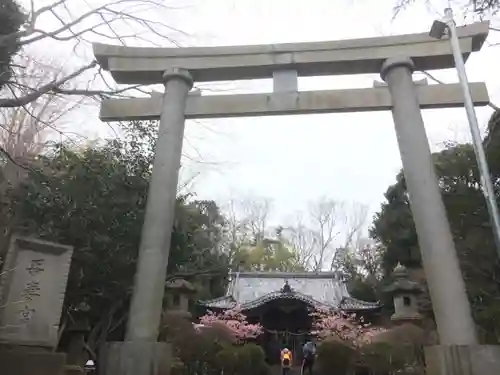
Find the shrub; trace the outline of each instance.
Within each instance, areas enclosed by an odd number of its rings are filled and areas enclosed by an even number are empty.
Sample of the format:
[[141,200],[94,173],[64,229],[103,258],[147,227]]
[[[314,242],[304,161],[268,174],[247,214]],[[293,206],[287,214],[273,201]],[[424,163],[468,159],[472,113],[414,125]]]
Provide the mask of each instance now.
[[238,368],[238,355],[237,348],[232,346],[228,346],[223,349],[217,353],[216,360],[218,369],[225,375],[236,375]]
[[255,344],[247,344],[238,348],[238,375],[266,375],[268,371],[268,367],[265,361],[265,353],[261,347]]
[[236,341],[232,330],[228,329],[226,325],[216,323],[206,327],[195,328],[192,323],[181,316],[174,314],[165,314],[163,321],[160,339],[172,342],[174,351],[174,364],[172,368],[172,375],[218,375],[222,372],[226,375],[267,375],[268,371],[264,352],[260,346],[254,344],[234,345]]
[[203,327],[200,332],[206,332],[213,336],[220,342],[224,344],[235,344],[239,341],[237,337],[232,330],[225,325],[220,323],[215,322],[211,326]]
[[176,312],[167,312],[162,316],[162,320],[159,341],[173,341],[185,335],[193,335],[197,333],[193,325],[189,320],[184,318],[181,314],[177,314]]
[[229,344],[216,328],[210,328],[205,330],[199,331],[194,328],[191,322],[181,317],[174,314],[169,314],[164,317],[160,339],[172,342],[174,351],[175,367],[172,372],[178,375],[189,375],[202,374],[204,375],[219,374],[219,368],[217,358],[217,354],[224,346]]
[[217,353],[217,364],[224,375],[268,375],[268,367],[265,361],[265,354],[260,346],[253,344],[247,344],[240,346],[228,346]]
[[423,330],[411,324],[408,324],[393,328],[375,337],[372,342],[361,347],[359,353],[358,364],[370,370],[371,374],[376,375],[385,375],[401,371],[408,366],[414,368],[418,371],[422,371],[423,365],[423,347],[425,340],[425,334]]
[[345,375],[350,374],[351,370],[353,369],[356,362],[357,353],[355,348],[349,343],[333,337],[326,339],[319,344],[317,350],[317,358],[315,368],[315,372],[319,375]]
[[360,349],[357,366],[363,368],[368,369],[371,375],[386,375],[390,374],[394,371],[399,369],[405,364],[400,362],[398,356],[394,356],[392,344],[384,343],[372,343],[367,345],[366,345]]

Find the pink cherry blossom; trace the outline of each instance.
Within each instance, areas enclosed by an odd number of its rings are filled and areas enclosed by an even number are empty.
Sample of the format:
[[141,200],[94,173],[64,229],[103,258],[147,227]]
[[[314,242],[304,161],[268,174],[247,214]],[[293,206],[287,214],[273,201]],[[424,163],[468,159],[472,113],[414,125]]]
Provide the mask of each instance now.
[[205,315],[200,318],[200,324],[204,326],[213,326],[219,324],[221,324],[228,328],[229,330],[235,337],[238,342],[243,342],[257,337],[264,331],[260,324],[249,324],[246,317],[237,306],[233,308],[220,313],[215,313],[209,310],[206,315]]
[[364,322],[363,319],[357,319],[355,315],[339,311],[334,311],[324,308],[317,308],[310,313],[310,315],[313,321],[312,325],[313,329],[312,333],[322,339],[329,337],[337,337],[356,346],[362,345],[371,341],[377,334],[386,331],[382,328],[374,327],[369,324]]

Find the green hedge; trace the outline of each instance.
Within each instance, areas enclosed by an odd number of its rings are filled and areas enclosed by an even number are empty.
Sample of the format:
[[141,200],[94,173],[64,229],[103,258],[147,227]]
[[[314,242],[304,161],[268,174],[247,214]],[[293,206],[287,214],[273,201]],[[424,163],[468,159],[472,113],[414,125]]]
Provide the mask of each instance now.
[[218,363],[219,369],[226,375],[266,375],[269,373],[269,369],[265,361],[265,356],[264,352],[260,346],[253,344],[246,344],[241,346],[226,346],[224,349],[217,353]]
[[315,365],[315,373],[318,375],[349,375],[354,367],[357,359],[357,351],[352,345],[339,339],[333,337],[323,341],[318,345],[317,352],[317,359]]
[[423,374],[423,348],[425,336],[423,330],[413,325],[403,325],[392,329],[378,336],[370,343],[357,349],[348,343],[335,338],[326,339],[318,345],[316,367],[316,374],[321,375],[376,375],[405,374],[405,369],[410,368],[416,370],[411,374]]
[[174,360],[171,375],[220,375],[223,371],[224,375],[269,375],[269,369],[265,361],[265,354],[260,346],[253,344],[235,345],[233,338],[227,334],[227,330],[221,329],[217,326],[203,329],[199,332],[195,330],[190,322],[174,315],[165,316],[160,339],[172,342],[174,351]]

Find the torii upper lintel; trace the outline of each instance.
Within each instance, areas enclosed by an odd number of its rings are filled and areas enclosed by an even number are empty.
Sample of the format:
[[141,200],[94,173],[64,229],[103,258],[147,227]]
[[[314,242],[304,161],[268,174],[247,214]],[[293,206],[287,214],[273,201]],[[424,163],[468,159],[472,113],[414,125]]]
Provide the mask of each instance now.
[[[276,70],[285,69],[293,69],[301,76],[341,75],[379,73],[383,62],[388,59],[403,56],[412,58],[416,70],[430,70],[450,68],[454,67],[452,52],[448,40],[435,40],[426,33],[413,34],[334,41],[241,46],[173,48],[127,47],[99,44],[94,44],[94,54],[102,67],[110,71],[116,82],[127,84],[152,84],[163,83],[162,74],[167,70],[173,68],[182,68],[188,70],[196,82],[271,78]],[[489,22],[481,22],[457,28],[462,51],[465,59],[473,52],[480,49],[488,34]]]

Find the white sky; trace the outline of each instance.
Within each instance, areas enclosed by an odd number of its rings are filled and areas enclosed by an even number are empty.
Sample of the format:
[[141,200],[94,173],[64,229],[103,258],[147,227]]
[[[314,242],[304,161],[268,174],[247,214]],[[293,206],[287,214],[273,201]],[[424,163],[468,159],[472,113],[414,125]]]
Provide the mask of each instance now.
[[[401,167],[401,163],[390,112],[364,113],[211,120],[200,122],[188,122],[184,152],[199,160],[201,154],[204,164],[185,160],[184,178],[199,172],[192,189],[202,199],[215,199],[222,204],[230,198],[250,194],[273,198],[275,205],[275,221],[284,222],[289,215],[303,208],[310,201],[324,195],[339,200],[355,201],[371,205],[371,214],[379,209],[385,191]],[[186,0],[175,0],[175,5],[187,5],[182,9],[158,16],[169,20],[169,24],[190,34],[182,39],[184,44],[194,46],[252,44],[331,40],[428,31],[432,22],[444,8],[448,1],[434,1],[435,9],[414,5],[391,22],[393,0]],[[464,109],[424,111],[424,119],[432,149],[437,150],[447,141],[463,141],[470,138]],[[500,101],[500,78],[495,62],[500,60],[500,47],[485,45],[482,51],[471,57],[467,64],[470,81],[486,81],[493,102]],[[299,79],[299,90],[369,87],[378,76],[346,76]],[[84,108],[75,124],[83,132],[104,137],[109,134],[109,127],[99,122],[96,108]],[[271,81],[246,82],[233,86],[234,92],[271,91]],[[479,108],[477,112],[480,124],[484,127],[491,112],[490,108]],[[455,71],[441,72],[435,75],[447,82],[457,82]],[[500,38],[492,31],[488,42],[492,43]],[[462,24],[464,20],[457,17],[458,24]]]

